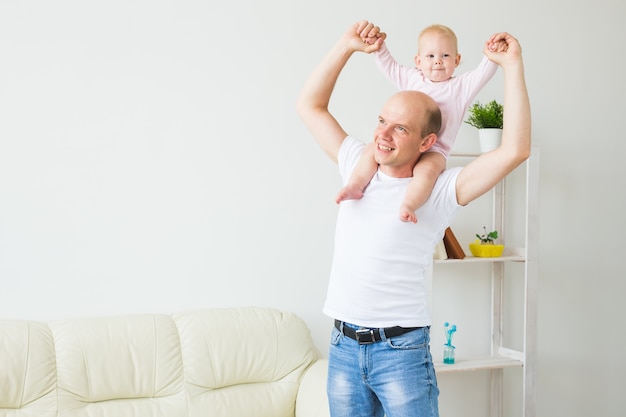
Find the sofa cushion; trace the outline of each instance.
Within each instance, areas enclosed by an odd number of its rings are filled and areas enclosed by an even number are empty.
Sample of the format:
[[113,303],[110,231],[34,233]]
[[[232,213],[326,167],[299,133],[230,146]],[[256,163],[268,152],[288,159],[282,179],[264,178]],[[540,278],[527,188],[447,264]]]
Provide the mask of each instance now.
[[57,352],[58,398],[59,416],[66,417],[72,416],[129,417],[161,416],[165,417],[188,416],[178,332],[171,317],[164,315],[134,315],[115,317],[60,321],[50,323]]
[[313,344],[308,327],[302,320],[292,313],[281,312],[270,308],[247,307],[243,308],[214,309],[175,314],[174,319],[179,330],[181,347],[189,397],[189,417],[207,416],[206,410],[210,409],[212,417],[236,416],[257,417],[293,417],[295,412],[294,406],[300,380],[304,372],[318,356]]
[[56,416],[56,375],[55,352],[53,339],[47,324],[23,320],[0,320],[0,416],[25,417],[41,417]]
[[320,359],[313,364],[307,371],[301,382],[298,393],[296,404],[296,416],[317,417],[330,417],[330,412],[326,388],[326,384],[328,372],[328,359]]

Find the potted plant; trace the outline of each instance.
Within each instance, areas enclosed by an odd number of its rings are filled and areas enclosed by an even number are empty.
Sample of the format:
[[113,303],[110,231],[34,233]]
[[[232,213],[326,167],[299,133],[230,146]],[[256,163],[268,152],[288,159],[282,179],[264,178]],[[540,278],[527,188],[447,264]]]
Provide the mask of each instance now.
[[486,227],[483,227],[485,233],[481,234],[476,234],[477,240],[469,245],[472,254],[477,257],[497,257],[501,256],[504,249],[504,245],[494,243],[498,237],[498,232],[495,230],[487,233]]
[[503,125],[503,106],[495,100],[482,104],[478,101],[470,106],[468,110],[468,117],[464,122],[478,129],[481,151],[486,152],[495,149],[500,145]]

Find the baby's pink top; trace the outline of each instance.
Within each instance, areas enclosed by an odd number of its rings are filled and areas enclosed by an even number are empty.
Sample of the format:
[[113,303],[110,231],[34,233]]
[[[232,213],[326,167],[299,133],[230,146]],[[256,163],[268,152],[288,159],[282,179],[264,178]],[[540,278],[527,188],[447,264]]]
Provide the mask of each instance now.
[[409,68],[398,64],[384,44],[380,50],[375,53],[376,63],[381,72],[400,90],[412,90],[422,92],[432,97],[439,106],[442,114],[442,126],[435,144],[431,149],[447,157],[454,142],[466,111],[478,93],[494,75],[499,65],[491,62],[485,55],[477,68],[458,76],[453,76],[449,80],[440,82],[432,82],[423,75],[422,71],[416,68]]

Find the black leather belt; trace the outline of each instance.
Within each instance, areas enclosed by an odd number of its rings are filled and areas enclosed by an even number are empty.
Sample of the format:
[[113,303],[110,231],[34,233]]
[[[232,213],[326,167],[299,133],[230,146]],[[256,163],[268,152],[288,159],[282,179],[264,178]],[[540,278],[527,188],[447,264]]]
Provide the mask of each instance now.
[[420,329],[422,327],[414,327],[410,328],[397,326],[380,329],[376,328],[353,329],[353,328],[346,326],[341,326],[342,321],[336,320],[334,322],[335,327],[339,330],[346,336],[356,341],[360,344],[370,344],[381,341],[381,330],[383,330],[387,339],[395,336],[399,336],[414,330]]

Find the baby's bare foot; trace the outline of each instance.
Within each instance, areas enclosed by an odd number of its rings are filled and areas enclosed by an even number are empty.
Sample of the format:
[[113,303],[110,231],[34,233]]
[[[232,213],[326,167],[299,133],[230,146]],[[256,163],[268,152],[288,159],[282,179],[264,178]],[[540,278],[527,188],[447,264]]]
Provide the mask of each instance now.
[[415,214],[415,210],[413,210],[409,207],[407,205],[403,204],[401,207],[400,212],[400,220],[404,222],[408,222],[417,223],[417,218]]
[[359,199],[363,198],[363,190],[358,186],[351,184],[349,184],[342,188],[339,192],[336,197],[335,202],[338,204],[344,200]]

